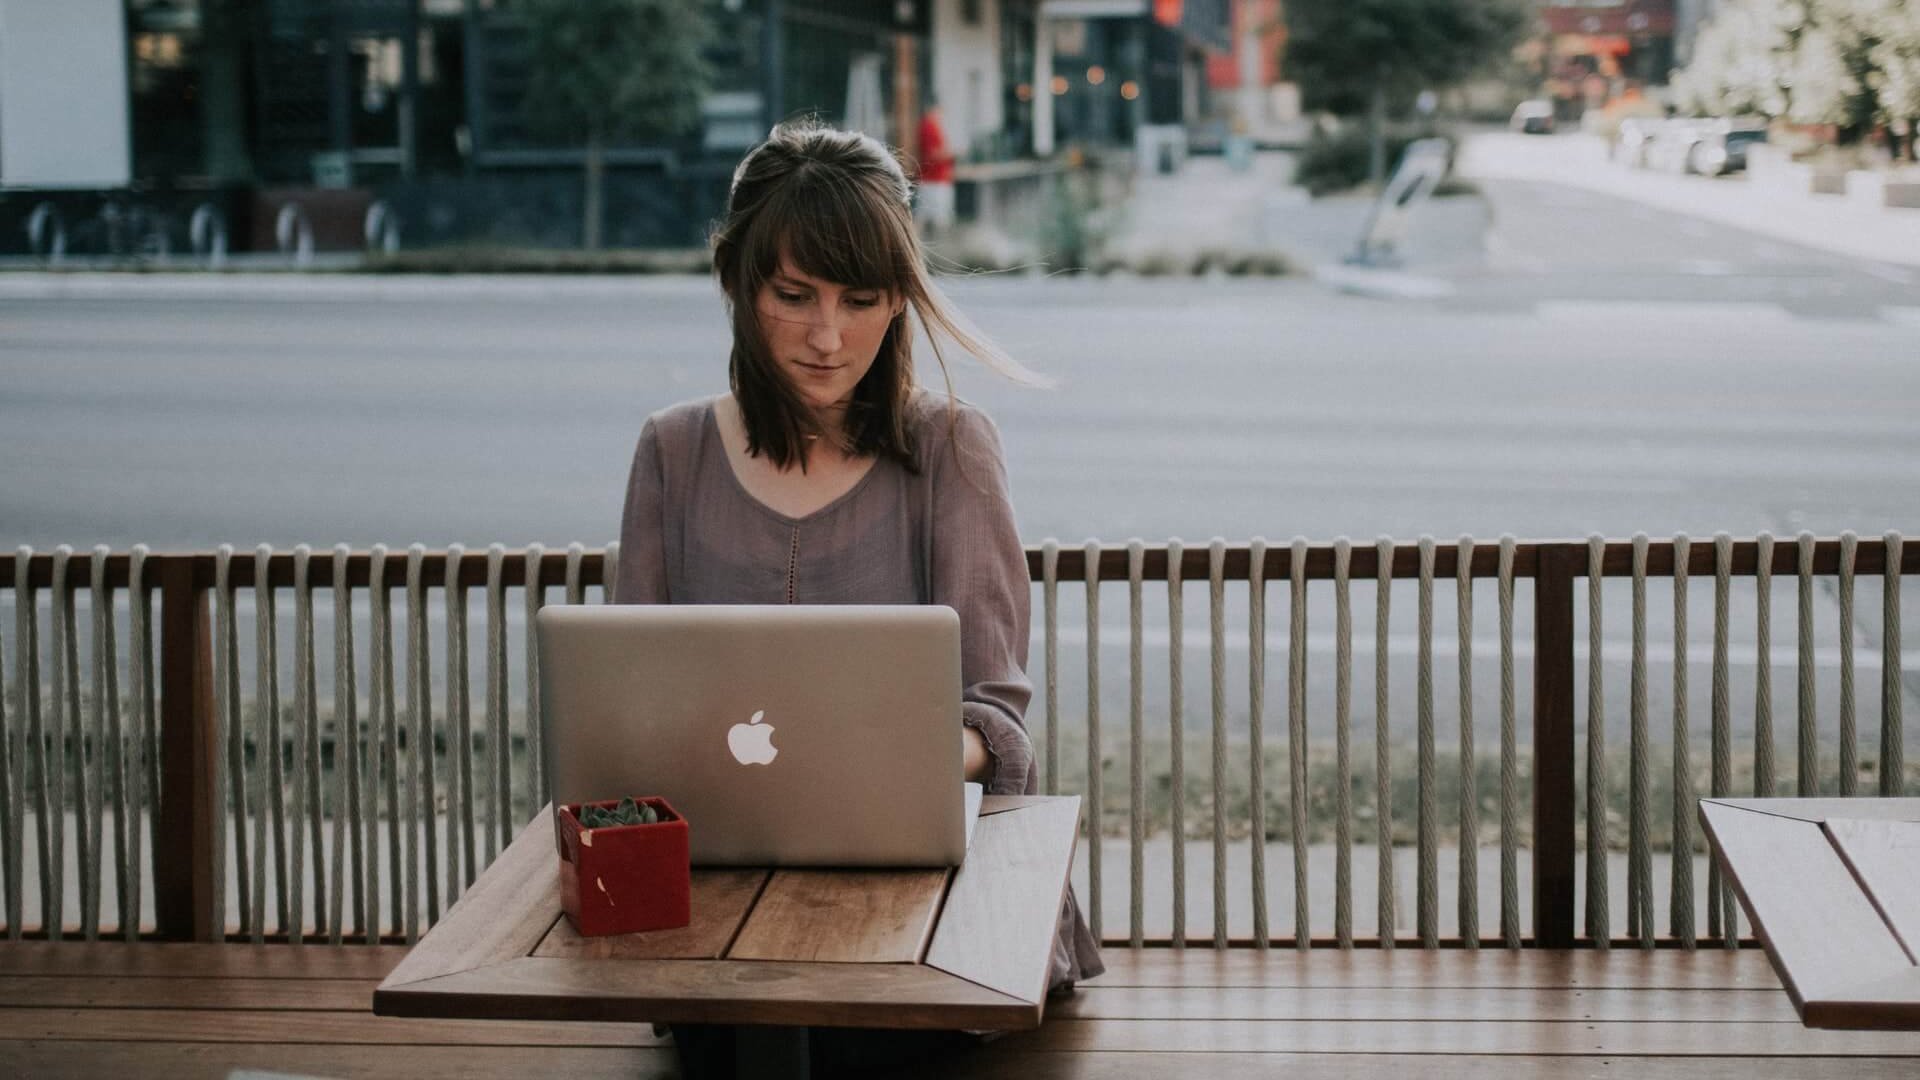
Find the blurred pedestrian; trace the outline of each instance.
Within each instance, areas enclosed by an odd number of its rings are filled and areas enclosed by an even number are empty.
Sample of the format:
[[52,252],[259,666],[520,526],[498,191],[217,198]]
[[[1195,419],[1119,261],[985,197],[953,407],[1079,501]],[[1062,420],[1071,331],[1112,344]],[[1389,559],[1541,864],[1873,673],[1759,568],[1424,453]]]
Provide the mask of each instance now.
[[918,130],[919,168],[915,214],[923,232],[929,236],[945,233],[953,227],[955,218],[954,156],[948,145],[943,127],[940,105],[931,101],[923,114]]

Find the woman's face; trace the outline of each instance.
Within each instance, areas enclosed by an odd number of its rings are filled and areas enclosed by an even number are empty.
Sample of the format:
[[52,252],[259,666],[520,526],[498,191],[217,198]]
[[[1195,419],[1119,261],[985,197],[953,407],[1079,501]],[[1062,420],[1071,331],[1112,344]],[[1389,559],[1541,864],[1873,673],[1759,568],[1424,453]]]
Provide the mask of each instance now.
[[762,287],[756,301],[759,323],[777,371],[810,407],[824,411],[848,403],[858,383],[872,367],[891,320],[899,310],[898,302],[884,290],[845,287],[801,272],[783,257],[776,272]]

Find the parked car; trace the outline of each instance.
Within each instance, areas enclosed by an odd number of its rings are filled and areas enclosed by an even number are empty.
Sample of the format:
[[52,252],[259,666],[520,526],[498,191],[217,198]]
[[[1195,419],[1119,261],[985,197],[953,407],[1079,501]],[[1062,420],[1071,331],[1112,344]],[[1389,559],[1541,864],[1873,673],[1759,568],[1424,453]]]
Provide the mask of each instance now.
[[1700,136],[1687,151],[1686,170],[1695,174],[1713,176],[1745,170],[1747,162],[1747,149],[1753,144],[1767,142],[1768,133],[1764,124],[1754,121],[1718,119],[1702,127]]
[[1721,117],[1673,119],[1637,129],[1630,142],[1624,126],[1622,135],[1615,145],[1616,160],[1659,170],[1708,176],[1716,176],[1744,170],[1746,166],[1746,150],[1754,143],[1767,141],[1767,131],[1762,121]]
[[1640,150],[1638,165],[1657,171],[1683,173],[1688,171],[1688,158],[1693,148],[1703,137],[1700,128],[1702,121],[1690,118],[1671,118],[1651,127],[1647,132]]
[[1555,119],[1553,103],[1545,99],[1530,99],[1519,104],[1514,110],[1510,119],[1510,130],[1527,134],[1552,134],[1555,129]]

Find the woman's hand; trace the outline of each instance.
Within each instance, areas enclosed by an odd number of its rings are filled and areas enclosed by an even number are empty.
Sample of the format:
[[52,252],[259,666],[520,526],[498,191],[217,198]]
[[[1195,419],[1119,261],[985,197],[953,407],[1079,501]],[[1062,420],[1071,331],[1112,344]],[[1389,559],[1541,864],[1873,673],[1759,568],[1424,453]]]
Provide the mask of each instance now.
[[989,781],[992,762],[984,737],[978,728],[962,725],[964,777],[965,781],[985,783]]

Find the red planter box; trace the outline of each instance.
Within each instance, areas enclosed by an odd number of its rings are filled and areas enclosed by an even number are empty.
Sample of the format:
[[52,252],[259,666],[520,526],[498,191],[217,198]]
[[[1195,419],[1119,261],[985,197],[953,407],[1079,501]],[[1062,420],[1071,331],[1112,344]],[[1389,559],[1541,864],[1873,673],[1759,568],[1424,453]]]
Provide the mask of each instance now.
[[584,828],[579,817],[583,804],[612,809],[620,800],[559,806],[554,813],[561,861],[561,886],[564,911],[582,937],[684,927],[690,923],[690,866],[687,824],[662,797],[636,797],[635,802],[653,807],[662,819],[652,824]]

